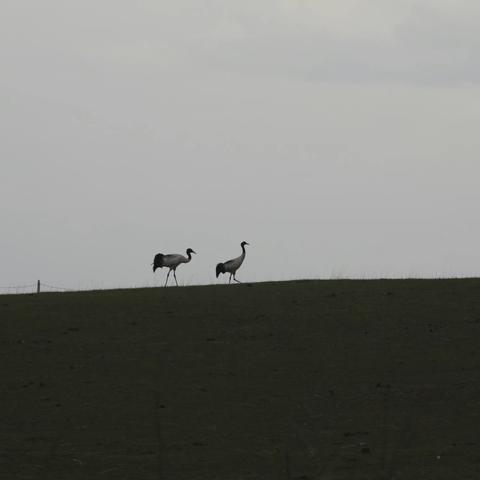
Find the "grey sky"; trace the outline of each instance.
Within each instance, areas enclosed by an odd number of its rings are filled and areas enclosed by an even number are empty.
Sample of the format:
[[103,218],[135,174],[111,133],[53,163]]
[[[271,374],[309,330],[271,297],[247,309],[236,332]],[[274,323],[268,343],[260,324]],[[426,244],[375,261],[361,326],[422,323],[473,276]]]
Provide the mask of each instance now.
[[464,0],[226,1],[16,1],[2,1],[0,18],[1,174],[0,178],[1,252],[0,286],[30,283],[38,278],[72,288],[145,285],[162,282],[164,271],[153,276],[149,267],[155,253],[180,253],[190,246],[199,253],[190,264],[179,268],[178,278],[187,283],[214,282],[214,263],[238,255],[242,239],[252,243],[238,278],[251,280],[344,276],[350,277],[480,275],[478,203],[480,92],[480,3]]

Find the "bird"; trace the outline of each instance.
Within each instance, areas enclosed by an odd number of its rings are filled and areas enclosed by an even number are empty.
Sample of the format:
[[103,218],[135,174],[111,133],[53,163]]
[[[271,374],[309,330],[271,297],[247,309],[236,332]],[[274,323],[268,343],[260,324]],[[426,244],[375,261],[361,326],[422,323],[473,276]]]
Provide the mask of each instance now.
[[222,263],[218,263],[216,267],[216,277],[218,278],[221,273],[230,273],[229,284],[231,283],[232,275],[235,282],[241,283],[235,276],[236,272],[242,264],[244,260],[246,255],[245,246],[250,244],[244,241],[241,243],[242,253],[240,256]]
[[166,280],[164,286],[168,285],[167,284],[170,273],[173,271],[174,276],[177,287],[178,285],[176,274],[176,270],[179,265],[183,263],[188,263],[192,260],[191,253],[197,254],[194,250],[189,247],[186,251],[187,257],[181,254],[166,254],[159,253],[155,255],[153,263],[153,273],[157,268],[161,268],[165,267],[169,268]]

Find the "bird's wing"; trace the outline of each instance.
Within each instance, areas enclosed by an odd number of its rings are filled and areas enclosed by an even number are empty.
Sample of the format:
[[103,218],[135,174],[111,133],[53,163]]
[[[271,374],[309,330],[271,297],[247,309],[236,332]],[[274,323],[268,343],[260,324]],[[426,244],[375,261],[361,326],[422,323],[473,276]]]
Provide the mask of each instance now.
[[157,268],[162,268],[163,266],[163,259],[164,255],[160,253],[159,253],[155,255],[153,263],[152,262],[153,268],[153,272],[155,272]]
[[163,256],[163,265],[167,267],[171,267],[179,265],[180,263],[184,263],[186,259],[183,255],[179,254],[168,254]]
[[154,256],[154,263],[159,264],[160,264],[162,259],[165,256],[161,253],[159,253]]
[[241,265],[243,258],[242,256],[236,258],[226,261],[228,262],[224,262],[224,266],[227,271],[231,269],[236,269]]

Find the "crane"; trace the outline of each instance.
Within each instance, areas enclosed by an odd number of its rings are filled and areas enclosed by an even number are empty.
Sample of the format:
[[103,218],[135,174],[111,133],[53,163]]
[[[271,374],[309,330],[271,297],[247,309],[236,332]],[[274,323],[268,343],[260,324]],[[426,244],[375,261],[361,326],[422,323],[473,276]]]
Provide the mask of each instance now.
[[191,253],[197,254],[194,250],[189,247],[186,251],[187,257],[181,254],[166,254],[159,253],[155,255],[153,264],[153,273],[157,268],[161,268],[165,267],[169,268],[165,284],[164,286],[168,285],[167,284],[170,273],[173,271],[174,276],[177,287],[178,285],[176,274],[176,270],[179,265],[183,263],[188,263],[192,260]]
[[242,253],[240,256],[222,263],[218,263],[216,267],[216,277],[218,278],[221,273],[230,273],[229,284],[231,283],[232,275],[235,282],[241,283],[235,276],[236,272],[242,264],[244,260],[246,255],[245,246],[250,244],[244,241],[241,243]]

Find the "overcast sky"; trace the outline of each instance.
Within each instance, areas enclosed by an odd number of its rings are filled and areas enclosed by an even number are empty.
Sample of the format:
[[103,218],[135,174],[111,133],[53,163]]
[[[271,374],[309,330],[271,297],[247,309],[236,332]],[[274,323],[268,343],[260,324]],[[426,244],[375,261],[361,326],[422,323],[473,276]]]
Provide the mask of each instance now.
[[398,276],[472,276],[480,274],[479,178],[480,174],[480,3],[476,0],[341,0],[145,1],[101,0],[2,0],[0,18],[0,167],[0,286],[33,283],[38,278],[70,289],[162,284],[166,271],[151,272],[154,253],[183,253],[188,246],[199,252],[192,262],[178,269],[178,280],[187,284],[215,282],[214,264],[240,254],[240,241],[251,242],[239,280]]

